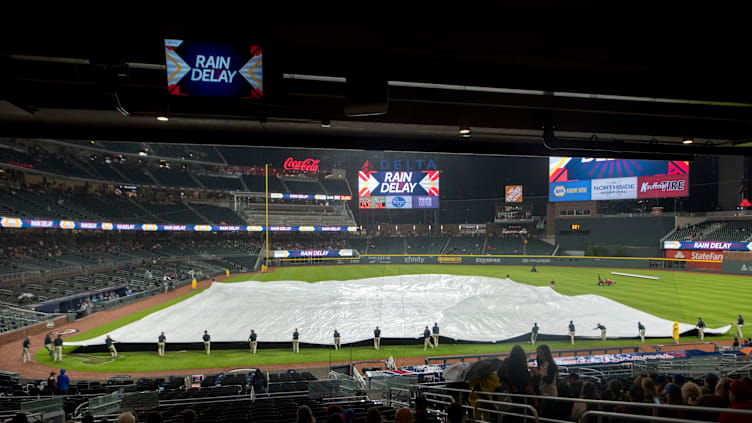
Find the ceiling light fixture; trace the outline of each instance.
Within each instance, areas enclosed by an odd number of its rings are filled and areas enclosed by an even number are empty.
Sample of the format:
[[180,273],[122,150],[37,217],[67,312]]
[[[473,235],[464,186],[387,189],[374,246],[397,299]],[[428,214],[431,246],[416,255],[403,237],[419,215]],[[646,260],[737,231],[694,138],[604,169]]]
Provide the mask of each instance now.
[[694,142],[693,139],[689,138],[684,138],[682,141],[683,144],[692,144]]
[[331,123],[330,120],[326,119],[328,120],[322,120],[321,123],[321,127],[324,128],[329,128],[331,127]]
[[166,115],[158,115],[156,118],[156,120],[163,122],[165,122],[169,121],[169,117]]
[[459,128],[458,132],[462,137],[467,138],[471,136],[471,130],[468,126],[464,126]]

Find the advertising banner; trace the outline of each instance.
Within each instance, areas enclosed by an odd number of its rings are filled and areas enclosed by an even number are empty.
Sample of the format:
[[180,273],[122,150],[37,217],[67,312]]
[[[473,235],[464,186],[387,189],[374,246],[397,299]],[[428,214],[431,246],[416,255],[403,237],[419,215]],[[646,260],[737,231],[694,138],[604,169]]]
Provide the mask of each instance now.
[[744,251],[752,251],[752,242],[731,242],[709,241],[670,241],[668,240],[664,242],[663,248],[667,250],[721,250]]
[[269,198],[278,199],[304,199],[327,200],[343,200],[347,201],[352,199],[352,196],[346,195],[336,195],[314,194],[299,194],[277,193],[269,193]]
[[550,184],[549,189],[549,201],[553,202],[570,201],[587,201],[591,200],[591,184],[589,180],[583,181],[575,181],[555,183]]
[[619,178],[597,179],[591,180],[591,200],[597,200],[634,199],[637,195],[637,177],[629,177],[627,178]]
[[[30,219],[6,217],[0,216],[0,227],[7,228],[31,228],[77,230],[118,230],[141,231],[187,231],[210,232],[214,231],[221,232],[262,232],[266,230],[264,226],[201,225],[178,225],[152,224],[146,223],[140,224],[100,222],[84,222],[61,220]],[[359,227],[355,226],[269,226],[269,231],[276,232],[355,232],[359,231]]]
[[688,175],[657,175],[655,176],[642,176],[638,177],[638,181],[637,198],[655,198],[678,197],[685,197],[689,195],[689,184]]
[[664,161],[593,158],[549,157],[549,168],[550,201],[584,201],[582,197],[569,195],[565,183],[587,183],[591,186],[588,200],[610,200],[648,198],[683,197],[689,195],[689,163],[685,161]]
[[359,204],[361,209],[401,209],[424,208],[438,208],[439,184],[439,171],[435,170],[409,171],[377,171],[359,170]]
[[273,258],[305,258],[328,257],[353,257],[353,249],[330,250],[324,249],[313,249],[311,250],[277,250],[273,251]]
[[724,256],[722,251],[715,251],[693,250],[665,250],[665,257],[668,258],[678,259],[701,260],[723,261]]
[[511,186],[505,186],[505,202],[510,203],[517,203],[523,201],[523,185],[513,185]]
[[169,95],[227,97],[263,99],[263,72],[261,47],[254,45],[233,45],[188,41],[174,39],[165,39],[165,51],[167,86]]

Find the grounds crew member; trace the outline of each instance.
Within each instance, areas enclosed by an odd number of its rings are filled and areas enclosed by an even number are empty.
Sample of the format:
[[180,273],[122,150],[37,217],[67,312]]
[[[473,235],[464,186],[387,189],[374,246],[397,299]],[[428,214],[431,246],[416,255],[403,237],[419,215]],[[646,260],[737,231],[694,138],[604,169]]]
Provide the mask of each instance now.
[[29,362],[31,361],[30,346],[30,336],[27,336],[25,340],[24,338],[23,345],[23,354],[22,352],[23,357],[23,361],[24,363]]
[[164,356],[165,354],[165,345],[166,339],[165,332],[161,332],[161,333],[158,338],[158,352],[159,356]]
[[696,326],[698,330],[698,337],[700,341],[704,340],[704,330],[706,326],[704,321],[703,321],[701,317],[698,317],[698,322]]
[[644,325],[640,322],[638,320],[638,332],[641,339],[641,342],[645,343],[645,333],[646,329]]
[[340,348],[340,335],[339,333],[335,328],[333,336],[334,338],[334,346],[335,350],[339,350]]
[[381,331],[377,325],[374,331],[374,336],[373,340],[374,344],[374,349],[378,351],[380,347],[380,339]]
[[48,351],[51,359],[54,358],[54,345],[53,341],[50,336],[50,333],[48,332],[45,337],[44,343],[45,347]]
[[531,331],[531,336],[530,343],[534,345],[537,339],[539,328],[536,322],[532,328]]
[[297,328],[296,327],[294,333],[293,331],[292,340],[293,352],[295,353],[299,353],[299,333]]
[[423,333],[424,343],[424,351],[426,350],[429,345],[433,348],[435,347],[431,344],[431,331],[430,331],[428,326],[426,326]]
[[192,280],[191,287],[192,285],[192,289],[196,289],[197,285],[197,281],[195,277]]
[[592,330],[600,330],[600,337],[601,341],[605,341],[607,339],[606,332],[606,327],[598,323],[597,326]]
[[743,339],[742,329],[744,326],[744,321],[741,315],[741,314],[738,315],[737,326],[736,337],[740,339]]
[[54,361],[62,361],[63,359],[63,342],[62,338],[60,334],[59,333],[57,337],[54,341]]
[[432,341],[434,345],[434,347],[438,347],[440,334],[439,336],[440,329],[436,321],[432,329]]
[[679,331],[679,326],[678,321],[675,321],[673,324],[672,337],[674,339],[674,343],[677,344],[679,344],[679,336],[680,338]]
[[112,357],[117,357],[117,351],[114,345],[114,341],[112,339],[110,335],[107,335],[105,342],[107,348],[110,352]]
[[573,345],[574,345],[575,332],[575,325],[574,325],[572,320],[570,320],[568,331],[570,338],[570,344]]
[[202,337],[205,349],[205,353],[210,356],[211,339],[210,335],[209,335],[207,330],[205,330],[203,337]]
[[256,354],[257,346],[257,335],[253,329],[252,329],[249,336],[248,340],[249,340],[250,351],[252,354]]

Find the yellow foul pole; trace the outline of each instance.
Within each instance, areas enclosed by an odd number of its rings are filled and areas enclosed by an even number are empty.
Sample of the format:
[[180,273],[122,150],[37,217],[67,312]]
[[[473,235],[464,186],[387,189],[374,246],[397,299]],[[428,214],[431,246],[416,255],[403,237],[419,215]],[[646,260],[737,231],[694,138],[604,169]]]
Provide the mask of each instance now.
[[269,183],[268,179],[269,173],[269,165],[265,163],[265,217],[266,251],[266,261],[265,265],[267,265],[269,256]]

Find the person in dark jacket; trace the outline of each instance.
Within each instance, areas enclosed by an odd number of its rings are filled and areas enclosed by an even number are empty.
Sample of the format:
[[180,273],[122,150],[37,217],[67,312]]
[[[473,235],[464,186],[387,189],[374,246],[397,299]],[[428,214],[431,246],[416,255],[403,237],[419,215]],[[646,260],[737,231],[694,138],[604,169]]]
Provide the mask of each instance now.
[[[549,346],[544,344],[537,348],[536,353],[537,368],[534,369],[534,373],[538,381],[539,391],[540,395],[552,397],[558,396],[557,384],[558,374],[558,367],[553,359]],[[542,400],[540,407],[540,412],[542,416],[551,416],[555,415],[555,405],[549,400]]]
[[295,330],[292,335],[292,342],[293,352],[295,353],[299,353],[299,333],[297,328],[295,328]]
[[434,347],[438,347],[439,344],[440,330],[437,322],[435,322],[433,327],[432,330],[432,340]]
[[573,322],[573,321],[570,320],[569,326],[568,329],[568,333],[570,337],[570,344],[573,345],[574,345],[575,332],[575,326]]
[[54,360],[54,342],[50,336],[50,332],[45,335],[44,345],[46,349],[47,349],[49,353],[49,357]]
[[704,331],[706,326],[704,321],[703,321],[701,317],[698,317],[698,321],[696,325],[696,326],[698,330],[698,339],[702,341],[703,339],[704,341]]
[[47,379],[47,389],[51,394],[55,394],[54,393],[57,388],[56,378],[54,372],[50,372],[50,374]]
[[24,340],[22,344],[22,350],[23,362],[25,363],[31,361],[30,342],[30,336],[27,336]]
[[378,351],[380,347],[380,339],[381,331],[380,329],[377,325],[376,328],[373,333],[374,335],[373,341],[374,345],[374,349]]
[[534,346],[537,339],[539,330],[539,327],[536,322],[533,326],[531,330],[531,334],[530,343]]
[[206,355],[210,355],[211,347],[211,338],[206,329],[202,338],[203,340]]
[[334,346],[335,350],[339,350],[341,345],[340,340],[341,342],[341,337],[338,331],[335,328],[333,336],[334,340]]
[[431,344],[431,333],[428,326],[426,326],[423,333],[424,345],[424,352],[430,344],[431,348],[435,347]]
[[[532,378],[528,369],[527,356],[521,346],[515,345],[497,373],[502,384],[501,388],[503,392],[516,394],[535,395],[535,392]],[[527,399],[516,397],[512,397],[512,402],[524,404],[528,403]],[[508,416],[512,422],[521,422],[526,421],[521,418],[512,416]],[[505,417],[505,422],[507,421],[507,417]]]
[[68,393],[69,385],[69,379],[67,375],[66,376],[66,371],[65,369],[61,369],[60,374],[57,378],[57,387],[59,392],[65,395],[69,394]]
[[55,362],[64,360],[63,359],[63,341],[61,335],[58,334],[57,338],[54,341],[54,360]]

